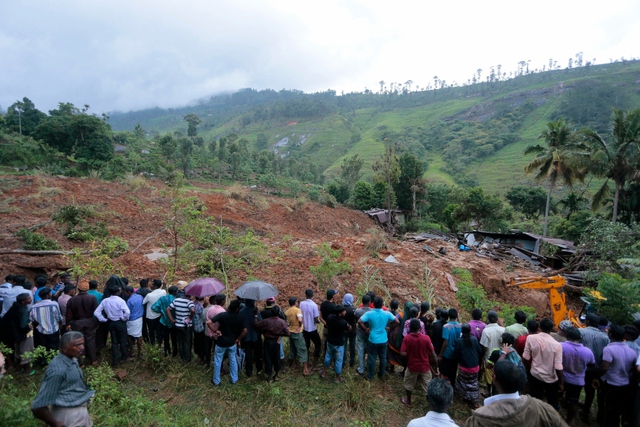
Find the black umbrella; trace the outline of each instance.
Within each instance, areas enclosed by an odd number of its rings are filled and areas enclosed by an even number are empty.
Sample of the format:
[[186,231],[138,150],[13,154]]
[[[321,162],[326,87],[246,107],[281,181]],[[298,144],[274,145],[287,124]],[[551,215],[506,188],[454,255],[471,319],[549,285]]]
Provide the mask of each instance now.
[[272,284],[262,281],[251,281],[245,283],[233,292],[233,293],[241,298],[255,300],[257,301],[264,300],[268,298],[277,296],[279,292]]

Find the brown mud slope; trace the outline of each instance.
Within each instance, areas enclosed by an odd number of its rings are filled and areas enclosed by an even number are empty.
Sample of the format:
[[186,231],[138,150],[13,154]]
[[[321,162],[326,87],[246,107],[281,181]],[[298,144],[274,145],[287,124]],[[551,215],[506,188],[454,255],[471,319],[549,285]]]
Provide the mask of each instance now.
[[[526,291],[505,288],[505,284],[511,277],[531,275],[526,265],[515,259],[509,263],[478,257],[475,252],[459,252],[455,244],[436,240],[419,243],[389,239],[387,249],[373,254],[365,248],[372,235],[366,231],[376,225],[365,214],[340,207],[334,209],[311,202],[302,203],[292,199],[272,197],[255,190],[240,200],[226,197],[216,185],[194,183],[190,193],[199,197],[206,205],[208,214],[236,232],[251,228],[269,248],[275,262],[251,274],[276,285],[280,291],[280,303],[285,304],[289,296],[303,297],[304,288],[316,290],[316,299],[320,300],[324,290],[319,288],[308,267],[321,261],[314,248],[324,242],[343,250],[342,259],[353,265],[353,272],[334,279],[333,287],[339,289],[341,295],[347,292],[354,293],[363,275],[363,266],[369,265],[377,269],[391,295],[401,301],[422,299],[415,281],[423,279],[425,263],[432,270],[431,277],[436,280],[435,289],[440,305],[458,306],[455,295],[444,276],[455,267],[471,270],[475,281],[486,289],[489,298],[515,305],[531,305],[542,315],[548,312],[548,300],[545,291]],[[111,234],[128,240],[130,251],[114,261],[124,266],[128,278],[162,277],[165,273],[158,263],[149,260],[143,255],[165,245],[170,246],[169,234],[161,231],[170,215],[170,198],[167,187],[161,181],[151,180],[141,185],[59,177],[21,176],[0,176],[0,250],[21,249],[22,243],[14,234],[19,228],[42,225],[37,231],[57,241],[63,249],[81,248],[90,249],[91,244],[72,242],[62,235],[62,225],[48,221],[59,206],[68,204],[93,205],[97,214],[96,220],[105,221]],[[51,277],[70,265],[65,256],[37,256],[2,254],[0,258],[0,278],[9,273],[24,274],[31,280],[36,273],[46,273]],[[234,289],[248,277],[243,271],[230,276],[230,286]],[[435,250],[445,246],[448,255],[433,256],[423,249],[426,244]],[[382,261],[392,254],[400,264],[392,264]],[[182,279],[189,281],[195,278],[192,272],[184,272]]]

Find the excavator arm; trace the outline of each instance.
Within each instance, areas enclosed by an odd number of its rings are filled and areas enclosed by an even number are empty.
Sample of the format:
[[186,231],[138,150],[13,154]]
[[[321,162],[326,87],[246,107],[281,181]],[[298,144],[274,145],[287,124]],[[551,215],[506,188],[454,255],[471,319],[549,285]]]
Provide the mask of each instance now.
[[510,280],[509,286],[516,286],[522,289],[548,289],[550,306],[553,317],[554,324],[558,327],[561,321],[566,319],[570,320],[575,327],[583,327],[579,319],[572,310],[568,310],[566,304],[566,295],[557,290],[566,284],[566,280],[563,276],[559,276],[544,277],[540,276],[523,278],[515,278]]

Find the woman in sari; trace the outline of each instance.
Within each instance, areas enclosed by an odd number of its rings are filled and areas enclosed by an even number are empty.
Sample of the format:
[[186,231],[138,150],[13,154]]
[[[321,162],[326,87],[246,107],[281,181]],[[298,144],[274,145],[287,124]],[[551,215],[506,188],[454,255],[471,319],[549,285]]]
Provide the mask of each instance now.
[[454,352],[454,357],[458,360],[459,366],[459,371],[456,381],[455,390],[461,397],[465,401],[474,409],[479,408],[479,391],[478,376],[480,369],[480,363],[483,357],[484,351],[477,339],[471,333],[471,328],[469,324],[463,324],[461,328],[461,337],[457,339]]

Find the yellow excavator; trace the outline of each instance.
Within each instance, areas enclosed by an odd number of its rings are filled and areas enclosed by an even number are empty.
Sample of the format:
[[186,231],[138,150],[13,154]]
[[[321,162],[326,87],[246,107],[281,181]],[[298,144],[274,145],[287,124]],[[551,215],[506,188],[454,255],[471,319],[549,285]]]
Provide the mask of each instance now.
[[586,327],[581,322],[579,316],[576,315],[573,310],[567,309],[566,302],[566,294],[559,291],[558,289],[566,285],[566,278],[557,274],[556,276],[544,277],[540,276],[523,278],[512,278],[508,286],[516,286],[522,289],[549,289],[549,300],[554,323],[557,328],[562,320],[570,320],[574,326],[579,328]]

